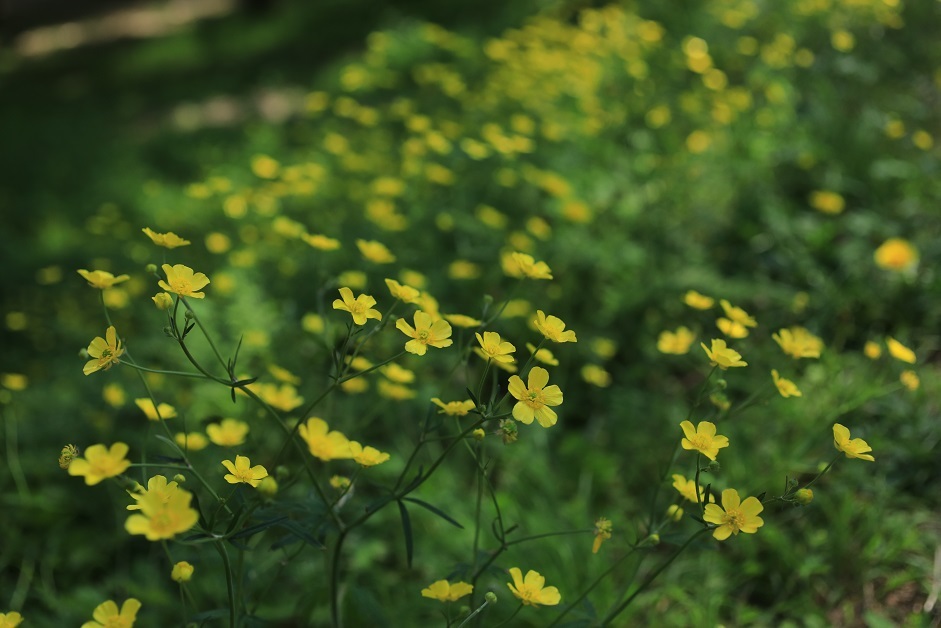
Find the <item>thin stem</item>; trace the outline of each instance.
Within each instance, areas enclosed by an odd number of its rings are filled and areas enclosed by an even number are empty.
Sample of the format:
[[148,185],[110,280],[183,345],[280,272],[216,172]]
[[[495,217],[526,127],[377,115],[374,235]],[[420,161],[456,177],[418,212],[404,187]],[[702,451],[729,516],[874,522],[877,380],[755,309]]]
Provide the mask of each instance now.
[[235,593],[230,560],[225,545],[225,541],[218,541],[214,544],[222,558],[225,570],[226,583],[229,605],[230,628],[236,628],[236,604]]
[[178,301],[182,302],[187,311],[192,315],[192,318],[197,325],[224,369],[228,369],[228,364],[225,359],[223,359],[215,344],[196,313],[186,300],[186,299],[180,296]]

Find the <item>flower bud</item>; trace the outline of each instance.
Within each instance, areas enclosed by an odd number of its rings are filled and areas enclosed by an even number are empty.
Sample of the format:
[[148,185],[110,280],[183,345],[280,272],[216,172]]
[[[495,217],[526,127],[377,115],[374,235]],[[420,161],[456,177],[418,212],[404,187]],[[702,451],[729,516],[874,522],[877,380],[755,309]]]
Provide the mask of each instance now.
[[177,482],[178,484],[182,484],[186,482],[186,477],[182,474],[177,474],[173,476],[173,481]]
[[709,473],[715,473],[721,469],[720,463],[716,460],[711,460],[703,470]]
[[518,440],[518,429],[515,421],[506,419],[500,421],[499,427],[501,436],[505,445],[513,443]]
[[727,387],[727,381],[724,379],[720,378],[716,380],[716,387],[720,390],[725,390]]
[[193,565],[186,561],[179,561],[173,567],[171,573],[171,578],[175,581],[180,583],[187,582],[191,579],[194,569]]
[[472,437],[477,441],[481,441],[485,438],[486,434],[483,429],[477,428],[472,433]]
[[641,540],[640,546],[657,546],[660,542],[660,537],[658,533],[652,533],[642,541]]
[[494,604],[496,603],[498,598],[497,597],[495,593],[491,591],[488,591],[484,596],[485,600],[490,604]]
[[164,311],[169,309],[173,304],[172,298],[169,294],[165,292],[161,292],[152,297],[152,299],[158,309]]
[[195,318],[195,314],[191,311],[187,310],[184,315],[185,320],[191,320]]
[[799,504],[803,505],[807,505],[813,501],[814,495],[812,490],[808,488],[803,488],[796,491],[794,495],[795,499]]
[[164,334],[168,337],[174,338],[172,337],[174,337],[172,329],[170,326],[165,326],[163,329]]
[[278,491],[278,484],[275,478],[271,476],[263,478],[257,489],[264,497],[270,499],[274,497]]
[[684,511],[680,506],[674,504],[670,506],[667,510],[667,517],[673,521],[678,522],[682,518]]
[[157,270],[157,268],[156,264],[151,263],[146,265],[145,270],[147,273],[152,274],[156,274]]
[[275,470],[275,475],[276,479],[282,482],[286,480],[291,476],[290,471],[288,467],[284,465],[278,465]]

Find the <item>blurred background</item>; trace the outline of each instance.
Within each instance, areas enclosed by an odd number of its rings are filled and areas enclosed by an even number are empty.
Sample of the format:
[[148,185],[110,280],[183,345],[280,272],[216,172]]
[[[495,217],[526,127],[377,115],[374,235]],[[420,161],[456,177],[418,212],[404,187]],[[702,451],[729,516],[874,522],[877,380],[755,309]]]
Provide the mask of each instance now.
[[[938,625],[938,443],[941,216],[941,2],[892,0],[708,0],[704,2],[428,1],[183,0],[162,2],[0,0],[1,398],[4,472],[0,474],[0,611],[20,608],[32,626],[77,625],[104,599],[141,598],[143,626],[179,622],[178,595],[161,548],[123,533],[125,495],[115,486],[86,487],[55,465],[61,446],[125,440],[136,455],[147,441],[148,423],[132,401],[144,394],[130,368],[83,376],[81,350],[106,328],[98,298],[75,270],[105,269],[132,279],[103,295],[111,316],[139,360],[161,369],[182,366],[149,299],[157,288],[145,265],[183,262],[213,279],[200,312],[231,351],[242,337],[245,371],[275,381],[269,363],[298,375],[308,399],[327,381],[330,349],[346,329],[329,306],[342,284],[389,304],[383,279],[390,276],[427,290],[445,312],[480,317],[487,299],[517,298],[498,330],[518,346],[535,341],[525,322],[536,308],[561,316],[579,334],[577,345],[552,347],[561,364],[551,372],[566,394],[556,429],[523,429],[518,444],[487,443],[500,470],[495,479],[509,518],[528,533],[589,527],[601,515],[616,522],[611,556],[644,533],[652,496],[707,366],[697,342],[720,336],[712,315],[686,307],[681,296],[691,289],[741,305],[760,322],[757,331],[734,343],[753,367],[727,376],[731,410],[710,405],[701,418],[723,423],[732,442],[714,489],[747,485],[749,494],[776,491],[788,477],[806,477],[832,457],[830,426],[838,419],[873,445],[876,464],[842,460],[808,508],[769,511],[759,534],[695,547],[634,603],[624,622],[667,625]],[[350,544],[351,625],[428,625],[439,617],[416,593],[467,561],[470,541],[432,517],[421,521],[415,568],[406,572],[397,518]],[[409,390],[345,391],[323,409],[323,417],[404,459],[414,438],[407,430],[432,398],[463,399],[463,383],[446,388],[442,364],[407,359],[419,377]],[[323,625],[326,584],[321,556],[312,554],[266,589],[280,557],[260,551],[258,571],[245,576],[268,626]],[[279,441],[253,409],[204,384],[151,379],[195,430],[222,416],[238,416],[253,425],[252,456],[268,456]],[[532,565],[570,599],[608,563],[589,554],[589,536],[522,546],[496,568]],[[465,521],[472,519],[473,475],[465,463],[445,470],[419,495]],[[523,250],[553,267],[554,282],[517,289],[501,268],[501,254]],[[788,325],[804,325],[825,340],[820,361],[782,356],[770,334]],[[207,611],[225,604],[214,556],[198,556],[194,595]],[[916,350],[917,365],[863,355],[863,347],[890,335]],[[657,335],[682,324],[698,334],[688,356],[658,352]],[[686,520],[636,570],[644,575],[695,527]],[[179,233],[193,245],[170,252],[155,248],[140,229]],[[386,266],[360,255],[355,240],[381,240],[398,258]],[[602,615],[629,582],[625,572],[599,588],[593,603]],[[805,396],[784,400],[769,389],[771,367],[797,382]],[[391,331],[377,339],[376,362],[400,349]],[[343,243],[339,251],[321,250],[303,236],[322,233]],[[544,610],[518,616],[518,625],[544,625]],[[590,626],[596,609],[587,603],[571,616]],[[658,517],[672,501],[667,482],[654,505]],[[198,460],[213,466],[225,452],[211,445]],[[911,368],[921,385],[905,387],[898,377]],[[876,252],[898,237],[894,258]],[[485,585],[505,594],[498,575]]]

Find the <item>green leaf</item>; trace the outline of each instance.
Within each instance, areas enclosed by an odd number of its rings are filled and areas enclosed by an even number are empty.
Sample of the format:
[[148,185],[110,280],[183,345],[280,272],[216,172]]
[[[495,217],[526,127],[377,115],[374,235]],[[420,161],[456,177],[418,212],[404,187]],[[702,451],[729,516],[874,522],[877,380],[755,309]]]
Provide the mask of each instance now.
[[414,547],[413,540],[412,528],[409,515],[406,507],[401,500],[397,500],[397,504],[399,508],[405,540],[407,559],[407,565],[410,570],[412,565],[413,551]]
[[403,500],[418,504],[428,510],[437,515],[451,524],[458,528],[463,529],[463,526],[454,519],[436,507],[428,503],[413,497],[404,497]]

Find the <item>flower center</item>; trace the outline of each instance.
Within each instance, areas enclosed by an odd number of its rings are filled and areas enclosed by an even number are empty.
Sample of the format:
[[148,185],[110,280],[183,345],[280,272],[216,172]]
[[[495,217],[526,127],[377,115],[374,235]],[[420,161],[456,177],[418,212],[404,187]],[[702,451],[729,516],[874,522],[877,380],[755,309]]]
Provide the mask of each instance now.
[[695,435],[690,441],[696,449],[704,449],[708,448],[711,443],[711,439],[704,435]]
[[104,360],[109,359],[113,356],[113,351],[109,348],[107,348],[102,351],[100,359]]
[[738,509],[727,510],[726,513],[725,522],[736,534],[742,527],[746,521],[745,513]]
[[418,331],[418,339],[422,342],[427,342],[430,338],[430,332],[427,330],[420,330],[422,331]]

